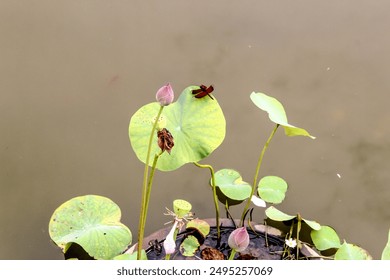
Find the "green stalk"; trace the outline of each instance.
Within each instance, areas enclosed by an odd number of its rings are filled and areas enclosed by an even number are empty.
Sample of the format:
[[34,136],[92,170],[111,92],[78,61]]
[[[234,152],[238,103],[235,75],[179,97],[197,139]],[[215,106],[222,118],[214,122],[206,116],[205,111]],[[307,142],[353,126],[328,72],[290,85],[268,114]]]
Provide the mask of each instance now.
[[233,260],[236,253],[236,250],[234,249],[233,248],[231,252],[228,260]]
[[137,259],[140,260],[141,256],[143,241],[146,219],[145,213],[147,212],[146,208],[148,205],[148,183],[149,163],[153,138],[157,125],[159,119],[163,110],[164,106],[160,106],[160,108],[154,123],[150,136],[149,140],[146,160],[145,164],[143,180],[142,197],[141,202],[140,215],[138,231],[138,240]]
[[[294,224],[294,220],[293,220],[288,234],[286,234],[285,238],[285,242],[288,238],[292,238],[293,234]],[[285,246],[285,247],[282,257],[284,257],[287,253],[290,254],[289,249],[287,247],[289,246]]]
[[146,221],[148,210],[148,209],[150,198],[151,189],[153,181],[154,175],[156,168],[158,158],[162,155],[163,152],[161,151],[160,153],[155,155],[151,171],[149,175],[148,183],[146,193],[146,203],[144,211],[144,221],[146,225]]
[[301,228],[302,218],[300,214],[298,212],[297,217],[297,221],[298,219],[297,226],[297,243],[296,250],[297,260],[299,259],[299,255],[300,243],[299,237]]
[[265,152],[269,145],[271,141],[279,126],[279,124],[276,124],[275,128],[274,128],[264,146],[259,157],[257,165],[253,183],[251,192],[250,197],[249,197],[242,213],[241,220],[241,226],[244,226],[244,218],[246,213],[249,208],[251,201],[251,199],[255,192],[258,178],[259,172],[262,162]]
[[213,198],[215,207],[216,215],[216,220],[217,234],[217,238],[219,244],[220,238],[220,222],[219,224],[220,216],[219,207],[217,195],[216,190],[215,177],[213,167],[210,165],[204,165],[197,163],[199,162],[194,162],[195,165],[201,168],[207,168],[210,170],[211,176],[211,182],[213,193]]

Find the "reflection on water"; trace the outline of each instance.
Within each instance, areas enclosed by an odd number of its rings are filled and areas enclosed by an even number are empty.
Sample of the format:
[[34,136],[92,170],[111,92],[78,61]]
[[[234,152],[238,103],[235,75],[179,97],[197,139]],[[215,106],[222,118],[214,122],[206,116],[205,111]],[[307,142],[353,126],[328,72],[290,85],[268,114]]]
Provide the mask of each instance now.
[[[184,1],[171,1],[162,6],[156,1],[109,2],[105,1],[58,2],[3,1],[0,5],[1,57],[0,74],[1,138],[0,236],[3,241],[0,259],[56,259],[62,256],[50,242],[47,231],[48,222],[55,208],[72,197],[87,194],[105,195],[118,203],[122,210],[122,218],[136,236],[143,167],[131,150],[127,134],[130,116],[143,104],[153,102],[156,90],[167,82],[171,82],[177,95],[189,84],[215,85],[215,95],[225,112],[228,126],[226,140],[206,161],[217,169],[228,167],[238,169],[246,180],[251,182],[258,154],[272,127],[265,116],[248,100],[251,91],[262,91],[281,100],[285,106],[291,122],[306,129],[318,139],[286,138],[280,130],[265,157],[261,175],[278,175],[288,180],[289,188],[286,201],[278,208],[292,214],[299,212],[305,217],[333,226],[348,242],[357,243],[378,259],[386,241],[390,221],[387,206],[390,200],[389,179],[389,126],[388,95],[390,84],[387,76],[390,68],[389,38],[382,33],[390,24],[385,1],[346,1],[339,3],[301,1],[297,4],[263,1],[246,1],[231,5],[218,1],[195,7]],[[210,174],[191,165],[169,173],[158,172],[153,189],[150,213],[147,232],[154,231],[166,222],[165,209],[175,197],[190,200],[197,216],[208,217],[214,214],[210,190],[207,184]],[[264,217],[262,210],[255,210],[255,216],[259,221]]]

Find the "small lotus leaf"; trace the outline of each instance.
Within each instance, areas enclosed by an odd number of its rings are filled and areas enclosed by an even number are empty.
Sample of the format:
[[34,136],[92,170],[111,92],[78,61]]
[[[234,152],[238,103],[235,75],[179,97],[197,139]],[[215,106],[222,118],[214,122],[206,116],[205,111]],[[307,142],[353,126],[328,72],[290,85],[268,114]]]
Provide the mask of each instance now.
[[286,181],[279,177],[275,176],[267,176],[262,178],[259,182],[258,187],[258,193],[260,197],[264,200],[269,203],[273,203],[275,204],[280,203],[284,200],[286,191],[288,187]]
[[318,223],[317,222],[305,219],[302,219],[308,226],[314,230],[319,230],[321,229],[321,225]]
[[390,260],[390,229],[388,235],[388,240],[386,245],[382,253],[381,258],[383,260]]
[[254,104],[261,109],[267,112],[271,121],[284,127],[286,136],[307,136],[315,140],[315,137],[310,135],[305,129],[299,128],[292,125],[288,123],[287,117],[283,106],[277,99],[267,95],[263,93],[257,93],[253,92],[250,96],[251,99]]
[[65,253],[72,243],[77,243],[92,257],[96,259],[111,259],[124,251],[131,242],[132,236],[130,230],[120,222],[121,212],[118,206],[109,199],[101,196],[93,195],[87,195],[73,198],[59,206],[54,212],[50,220],[49,227],[49,233],[51,238]]
[[334,229],[328,226],[320,226],[322,227],[318,230],[312,230],[311,233],[311,237],[314,244],[317,249],[321,251],[326,250],[332,248],[339,248],[341,245],[339,237]]
[[344,242],[337,251],[334,257],[335,260],[371,260],[372,258],[367,251],[360,247],[356,245],[352,244],[350,244],[344,241]]
[[296,218],[296,216],[289,215],[277,209],[273,206],[271,206],[265,210],[265,212],[266,216],[272,220],[277,221],[288,221]]
[[196,219],[189,221],[186,226],[187,229],[192,228],[196,229],[201,233],[204,238],[209,234],[210,230],[210,226],[206,221],[196,218]]
[[[158,129],[166,128],[170,132],[174,139],[174,145],[170,153],[164,152],[159,158],[157,165],[157,169],[164,171],[174,170],[189,162],[197,162],[206,157],[216,149],[224,140],[226,128],[226,123],[224,115],[220,106],[215,98],[213,100],[206,96],[205,98],[195,98],[192,94],[192,89],[200,89],[196,86],[190,86],[185,89],[180,96],[177,101],[165,107],[158,122]],[[155,119],[158,113],[160,106],[158,102],[154,102],[141,107],[131,118],[129,126],[129,136],[132,148],[140,161],[146,163],[147,152],[149,140]],[[153,134],[153,139],[151,153],[152,156],[162,151],[157,144],[157,132]],[[148,162],[151,166],[152,161]]]
[[186,237],[180,246],[180,251],[183,256],[194,256],[200,245],[198,239],[195,237],[191,235],[187,236],[189,237]]
[[241,175],[236,170],[230,169],[223,169],[215,172],[215,178],[216,186],[219,188],[223,195],[232,200],[242,201],[250,197],[252,187],[248,183],[243,181]]

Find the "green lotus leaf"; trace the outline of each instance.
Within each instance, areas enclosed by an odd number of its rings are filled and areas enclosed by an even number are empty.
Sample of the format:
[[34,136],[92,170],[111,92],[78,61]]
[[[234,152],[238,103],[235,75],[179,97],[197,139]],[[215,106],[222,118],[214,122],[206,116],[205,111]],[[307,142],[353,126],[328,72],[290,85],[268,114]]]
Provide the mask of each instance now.
[[[126,254],[128,253],[118,255],[113,258],[113,260],[137,260],[137,253],[138,253],[137,251],[130,254]],[[141,259],[139,260],[148,260],[145,250],[142,250],[141,253]]]
[[194,256],[200,245],[198,239],[195,237],[191,235],[187,236],[189,237],[186,237],[180,246],[180,251],[183,256]]
[[302,219],[308,226],[314,230],[319,230],[321,229],[321,225],[318,223],[317,222],[305,219]]
[[294,216],[292,215],[287,214],[277,209],[273,206],[268,207],[265,211],[266,216],[272,220],[277,221],[288,221],[299,218],[304,222],[311,228],[314,230],[320,230],[321,226],[320,224],[314,221],[309,220],[301,218],[299,214]]
[[186,228],[188,229],[192,228],[198,230],[199,234],[200,232],[205,239],[208,234],[209,234],[210,230],[210,225],[205,221],[197,218],[193,220],[192,220],[187,223]]
[[279,177],[275,176],[265,176],[259,181],[258,188],[258,193],[259,195],[264,201],[275,204],[280,203],[284,200],[285,196],[288,186],[286,182],[286,181]]
[[310,135],[305,129],[294,126],[288,123],[288,119],[283,106],[277,99],[267,95],[263,93],[258,93],[252,92],[250,96],[251,99],[254,104],[261,109],[267,112],[269,117],[271,121],[284,127],[286,136],[307,136],[313,139],[316,137]]
[[352,244],[350,244],[344,241],[344,242],[337,251],[334,257],[335,260],[371,260],[372,258],[368,253],[367,251],[356,245]]
[[[191,93],[193,89],[200,88],[196,86],[190,86],[185,89],[180,96],[177,101],[168,106],[164,107],[160,118],[158,122],[158,129],[166,128],[170,132],[174,139],[174,145],[170,153],[164,152],[160,157],[157,163],[157,169],[164,171],[174,170],[189,162],[197,162],[206,157],[216,149],[221,144],[224,139],[226,130],[226,122],[221,108],[215,98],[211,99],[207,96],[203,98],[195,98]],[[141,107],[131,118],[129,126],[129,136],[132,147],[138,159],[144,163],[146,162],[147,152],[149,140],[154,121],[158,113],[160,106],[158,102],[154,102]],[[162,151],[157,144],[157,131],[153,135],[153,139],[151,153],[152,156]],[[152,165],[152,159],[148,164]]]
[[215,183],[222,193],[226,197],[233,200],[242,201],[250,197],[252,187],[248,183],[243,181],[241,175],[236,170],[230,169],[221,169],[215,173]]
[[92,257],[96,259],[111,259],[124,251],[132,241],[132,236],[130,230],[120,222],[121,214],[120,208],[114,202],[107,198],[95,195],[87,195],[73,198],[59,206],[54,212],[49,223],[49,233],[51,238],[65,253],[70,244],[75,243],[79,245]]
[[314,244],[317,249],[323,251],[323,250],[327,250],[331,248],[339,248],[341,245],[339,237],[334,229],[328,226],[320,226],[322,227],[318,230],[312,230],[310,235]]
[[388,235],[388,240],[386,245],[382,253],[381,258],[383,260],[390,260],[390,229]]
[[296,218],[296,216],[289,215],[277,209],[273,206],[271,206],[265,210],[265,212],[266,216],[272,220],[277,221],[288,221]]

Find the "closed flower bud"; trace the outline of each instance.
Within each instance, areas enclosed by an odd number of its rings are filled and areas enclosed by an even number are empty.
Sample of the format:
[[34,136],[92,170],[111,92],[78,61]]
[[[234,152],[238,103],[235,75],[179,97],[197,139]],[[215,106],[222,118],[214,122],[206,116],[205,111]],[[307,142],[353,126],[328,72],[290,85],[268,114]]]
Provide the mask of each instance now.
[[245,250],[249,244],[249,235],[245,227],[241,227],[234,230],[230,235],[228,239],[228,243],[230,247],[231,248],[238,252],[241,252]]
[[169,82],[168,84],[162,87],[157,91],[156,95],[156,99],[160,104],[162,106],[166,106],[172,103],[174,98],[174,92]]

